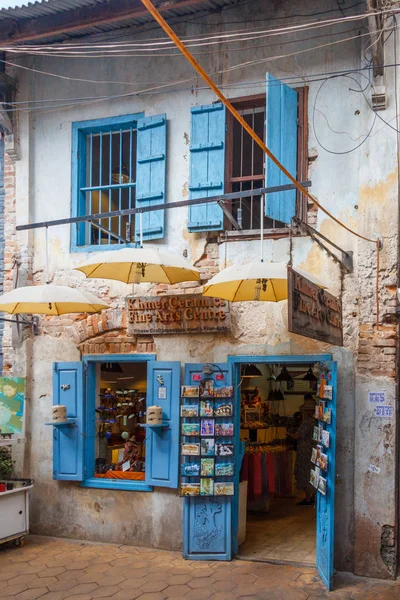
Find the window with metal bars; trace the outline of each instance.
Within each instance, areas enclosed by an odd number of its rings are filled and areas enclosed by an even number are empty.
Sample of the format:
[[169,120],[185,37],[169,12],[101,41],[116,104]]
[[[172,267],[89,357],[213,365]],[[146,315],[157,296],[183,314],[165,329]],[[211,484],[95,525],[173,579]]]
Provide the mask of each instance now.
[[[136,187],[137,118],[135,114],[118,118],[104,119],[73,124],[73,199],[74,213],[79,216],[123,210],[135,207]],[[132,240],[134,231],[134,215],[123,216],[119,215],[77,224],[74,237],[76,249],[90,247],[97,248],[122,243],[127,239]]]
[[[262,150],[232,116],[228,113],[227,120],[225,192],[229,193],[257,189],[265,186],[265,156]],[[253,232],[256,236],[260,229],[260,212],[261,196],[250,196],[231,201],[230,208],[232,214],[243,232]],[[265,140],[266,101],[265,94],[242,98],[232,102],[238,111],[261,139]],[[296,89],[299,97],[298,106],[298,149],[297,174],[301,179],[306,178],[308,162],[307,149],[307,117],[306,112],[307,88]],[[263,219],[264,229],[273,233],[283,233],[288,230],[286,224],[272,219],[264,214]],[[305,200],[298,195],[296,206],[297,215],[304,215],[306,210]],[[234,228],[227,218],[223,227],[228,231]]]

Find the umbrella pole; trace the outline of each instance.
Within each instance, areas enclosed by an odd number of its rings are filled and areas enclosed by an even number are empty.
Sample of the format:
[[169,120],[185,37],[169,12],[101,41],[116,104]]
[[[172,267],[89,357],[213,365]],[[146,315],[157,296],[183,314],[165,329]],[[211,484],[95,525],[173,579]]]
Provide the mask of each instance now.
[[260,258],[262,263],[263,261],[263,236],[264,224],[263,220],[264,214],[264,195],[261,195],[260,204]]
[[139,213],[139,236],[140,248],[143,248],[143,213]]
[[49,282],[49,269],[48,265],[49,261],[48,252],[48,227],[46,227],[45,230],[45,247],[46,245],[45,254],[45,283],[48,284]]

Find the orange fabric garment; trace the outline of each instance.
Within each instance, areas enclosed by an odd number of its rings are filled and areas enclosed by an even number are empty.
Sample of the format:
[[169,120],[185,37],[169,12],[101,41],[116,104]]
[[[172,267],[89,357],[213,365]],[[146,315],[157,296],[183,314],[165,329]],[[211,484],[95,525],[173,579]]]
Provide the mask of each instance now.
[[145,473],[141,472],[115,471],[108,471],[104,474],[95,474],[95,478],[106,478],[113,479],[128,480],[145,481]]

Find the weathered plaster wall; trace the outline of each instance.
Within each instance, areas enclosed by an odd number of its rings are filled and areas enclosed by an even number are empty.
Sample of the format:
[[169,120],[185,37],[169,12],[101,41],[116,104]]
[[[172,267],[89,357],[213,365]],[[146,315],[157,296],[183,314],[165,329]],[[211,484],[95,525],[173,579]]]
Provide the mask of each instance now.
[[[90,490],[51,479],[51,432],[44,425],[51,407],[51,363],[55,360],[76,360],[81,353],[156,352],[159,360],[202,361],[225,361],[229,354],[306,354],[331,352],[339,364],[338,434],[336,524],[336,568],[381,577],[394,575],[386,547],[397,521],[394,492],[396,479],[395,422],[376,419],[368,403],[367,389],[387,389],[388,401],[394,403],[395,347],[398,330],[394,321],[397,250],[397,173],[395,133],[378,122],[372,135],[358,150],[344,154],[364,139],[375,117],[357,86],[365,79],[333,78],[321,85],[321,73],[356,69],[363,65],[362,52],[365,30],[360,22],[360,30],[349,33],[347,24],[324,29],[325,37],[311,40],[313,33],[299,33],[277,46],[275,38],[260,39],[256,51],[247,42],[214,46],[213,53],[198,57],[209,72],[225,70],[215,77],[230,98],[264,92],[265,70],[286,81],[309,86],[309,118],[327,152],[318,144],[313,126],[309,128],[310,176],[314,196],[336,216],[368,238],[377,234],[383,236],[380,273],[381,324],[377,330],[375,294],[376,257],[373,246],[350,235],[317,210],[314,215],[316,227],[339,245],[354,252],[355,273],[341,277],[339,267],[306,237],[294,237],[292,261],[326,282],[332,294],[343,294],[345,348],[335,348],[287,332],[287,303],[232,305],[232,332],[223,335],[173,336],[131,338],[127,332],[123,298],[131,290],[123,284],[84,279],[72,268],[87,259],[87,253],[70,254],[70,227],[49,229],[51,282],[79,285],[107,299],[112,308],[99,317],[69,317],[40,320],[40,336],[11,350],[11,331],[6,327],[4,368],[16,374],[28,374],[30,472],[37,482],[33,498],[33,527],[36,532],[177,548],[181,541],[181,503],[175,492],[127,493]],[[123,97],[60,110],[48,109],[21,115],[19,125],[21,148],[19,161],[8,166],[11,178],[16,171],[16,197],[11,188],[6,196],[6,283],[10,287],[16,272],[14,259],[20,256],[25,276],[43,284],[45,230],[15,235],[15,223],[70,217],[71,193],[71,125],[73,121],[144,111],[148,115],[168,113],[168,151],[167,202],[187,198],[190,131],[190,106],[212,102],[214,97],[196,77],[189,82],[154,94]],[[71,77],[69,81],[18,69],[19,100],[115,95],[194,76],[189,66],[179,57],[105,59],[101,61],[37,57],[24,60],[27,67]],[[259,255],[259,242],[229,242],[227,248],[201,234],[187,233],[187,210],[166,211],[166,238],[153,246],[181,253],[186,250],[189,259],[200,267],[205,280],[226,264],[250,261]],[[270,17],[304,13],[304,2],[266,4],[262,1],[186,23],[178,23],[175,28],[182,37],[244,25],[249,17],[248,29],[276,26]],[[264,241],[264,257],[273,260],[289,260],[289,239]],[[385,72],[389,108],[382,114],[388,122],[395,116],[393,69]],[[338,8],[336,2],[311,0],[307,4],[306,13]],[[137,294],[160,293],[177,290],[137,285]],[[386,46],[387,62],[396,62],[391,39]],[[130,85],[79,82],[74,77],[99,81],[125,82]],[[379,476],[368,471],[370,463],[382,466]],[[320,49],[289,56],[284,55],[321,45]],[[189,292],[202,288],[184,283],[180,288]],[[148,38],[148,32],[133,39]],[[160,35],[152,28],[151,37]],[[337,45],[341,38],[351,38]]]

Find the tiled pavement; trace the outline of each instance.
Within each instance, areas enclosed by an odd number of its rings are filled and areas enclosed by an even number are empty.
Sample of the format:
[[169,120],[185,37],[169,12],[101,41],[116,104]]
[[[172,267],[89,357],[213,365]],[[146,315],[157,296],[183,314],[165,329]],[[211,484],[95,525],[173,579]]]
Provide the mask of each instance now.
[[344,600],[387,600],[400,599],[400,582],[384,582],[341,575],[336,578],[336,591],[328,594],[319,580],[314,569],[249,562],[237,560],[225,563],[211,562],[184,561],[179,553],[128,546],[93,544],[60,539],[31,536],[26,540],[24,548],[0,549],[0,600],[63,600],[69,598],[73,600],[109,599],[116,600],[159,600],[181,598],[188,600],[321,600],[327,598],[338,598]]

